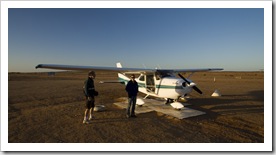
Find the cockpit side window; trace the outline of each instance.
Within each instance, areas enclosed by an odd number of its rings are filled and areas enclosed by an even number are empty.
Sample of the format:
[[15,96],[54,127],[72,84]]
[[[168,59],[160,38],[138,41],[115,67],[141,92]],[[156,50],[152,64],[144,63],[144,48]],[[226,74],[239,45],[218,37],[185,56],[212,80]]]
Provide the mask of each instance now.
[[161,73],[160,75],[157,71],[155,74],[155,76],[156,80],[160,80],[162,76],[161,77]]

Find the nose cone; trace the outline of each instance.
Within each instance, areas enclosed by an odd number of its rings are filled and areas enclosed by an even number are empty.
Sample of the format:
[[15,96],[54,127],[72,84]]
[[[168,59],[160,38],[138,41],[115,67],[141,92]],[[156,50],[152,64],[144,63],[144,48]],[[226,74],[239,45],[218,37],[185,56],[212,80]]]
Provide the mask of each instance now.
[[196,84],[192,82],[189,84],[189,87],[193,87],[197,85]]
[[[185,81],[183,79],[182,84],[183,89],[185,89],[186,93],[190,93],[192,90],[192,89],[199,93],[199,94],[203,94],[201,90],[196,86],[196,83],[195,83],[190,80]],[[186,82],[188,81],[189,83]]]
[[192,87],[196,86],[196,83],[195,83],[190,80],[188,82],[190,83],[187,83],[187,82],[183,80],[180,80],[178,81],[179,85],[182,85],[182,87]]

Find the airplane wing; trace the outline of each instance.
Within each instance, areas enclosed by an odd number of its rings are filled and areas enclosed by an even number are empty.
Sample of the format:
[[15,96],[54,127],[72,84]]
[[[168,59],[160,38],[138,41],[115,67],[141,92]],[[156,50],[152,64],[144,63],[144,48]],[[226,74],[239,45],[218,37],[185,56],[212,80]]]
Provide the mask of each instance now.
[[153,69],[135,68],[126,68],[110,67],[92,66],[84,66],[68,65],[50,64],[40,64],[35,67],[36,69],[39,68],[53,69],[64,70],[81,70],[85,71],[94,70],[111,71],[115,71],[131,73],[141,73],[154,72],[158,71],[159,72],[176,72],[174,73],[183,72],[198,72],[211,71],[215,71],[224,70],[221,68],[213,68],[195,69]]
[[172,71],[178,73],[181,72],[199,72],[212,71],[216,71],[223,70],[223,68],[203,68],[199,69],[175,69]]
[[132,73],[137,73],[150,72],[154,72],[157,70],[150,69],[132,68],[125,68],[109,67],[91,66],[85,66],[67,65],[49,64],[40,64],[35,67],[36,69],[39,68],[53,69],[64,70],[80,70],[87,71],[94,70],[111,71],[127,72]]

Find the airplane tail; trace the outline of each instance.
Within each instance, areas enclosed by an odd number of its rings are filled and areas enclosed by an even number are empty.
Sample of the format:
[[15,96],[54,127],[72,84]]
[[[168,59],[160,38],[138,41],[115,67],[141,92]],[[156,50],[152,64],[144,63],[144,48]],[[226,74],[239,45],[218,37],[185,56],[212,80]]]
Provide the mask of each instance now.
[[[119,81],[120,81],[126,85],[127,85],[127,84],[130,79],[131,78],[128,78],[125,74],[121,73],[118,73],[118,75]],[[120,62],[116,63],[117,68],[122,68],[122,66]]]
[[116,64],[117,68],[122,68],[122,66],[120,62],[117,62]]

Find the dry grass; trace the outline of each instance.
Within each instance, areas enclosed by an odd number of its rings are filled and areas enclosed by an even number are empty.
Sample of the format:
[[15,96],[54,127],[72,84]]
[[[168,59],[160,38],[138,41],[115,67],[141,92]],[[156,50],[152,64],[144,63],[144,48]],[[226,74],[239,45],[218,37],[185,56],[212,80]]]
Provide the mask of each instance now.
[[[96,104],[101,104],[106,106],[107,110],[103,112],[98,112],[95,114],[96,118],[92,124],[86,125],[82,124],[84,108],[84,99],[82,90],[83,82],[86,78],[86,73],[78,72],[63,72],[57,74],[53,77],[48,77],[46,73],[13,74],[9,74],[8,93],[8,112],[9,116],[8,129],[8,137],[9,143],[54,143],[58,142],[67,143],[166,143],[264,143],[264,75],[260,72],[211,72],[195,73],[192,78],[197,84],[199,88],[204,92],[204,95],[200,95],[195,92],[191,93],[191,98],[188,102],[192,104],[188,107],[206,112],[206,114],[201,116],[180,120],[156,112],[152,112],[141,114],[135,119],[125,119],[125,109],[121,109],[111,104],[121,97],[126,96],[124,85],[118,84],[98,84],[102,80],[116,80],[118,75],[114,72],[97,72],[97,76],[95,82],[97,91],[99,91],[99,95],[96,99]],[[223,96],[219,98],[214,98],[210,95],[218,88]],[[183,74],[185,77],[189,74]],[[216,82],[213,81],[215,76]]]

